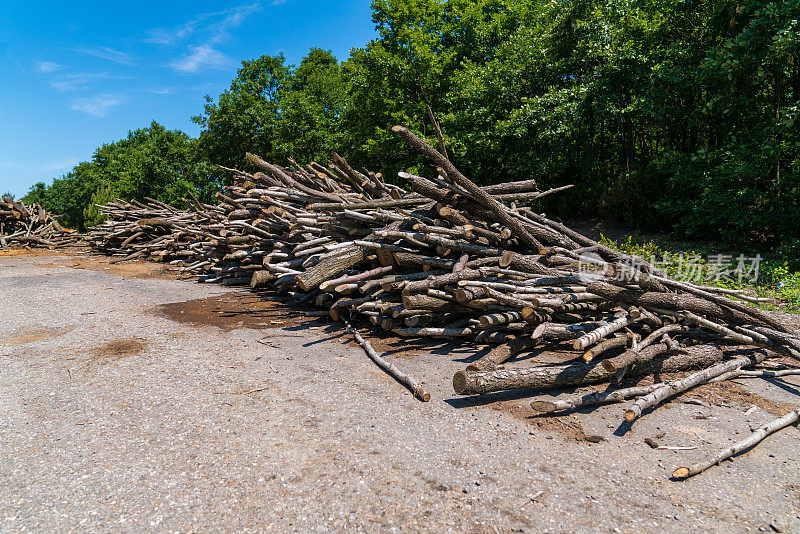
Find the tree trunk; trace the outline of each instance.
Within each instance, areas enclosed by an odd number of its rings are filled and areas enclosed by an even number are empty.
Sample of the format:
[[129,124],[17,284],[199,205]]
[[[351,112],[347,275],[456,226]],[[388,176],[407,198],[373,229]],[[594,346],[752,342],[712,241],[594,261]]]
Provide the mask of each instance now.
[[[552,366],[542,366],[518,369],[500,369],[492,371],[476,372],[459,371],[454,375],[453,384],[455,392],[461,395],[484,394],[499,391],[518,389],[541,389],[582,385],[611,380],[613,375],[597,363]],[[687,349],[686,354],[662,355],[654,359],[631,368],[628,376],[641,376],[655,373],[674,372],[712,365],[720,361],[724,355],[719,347],[714,345],[698,345]],[[666,344],[652,345],[650,349],[662,352],[669,350]]]

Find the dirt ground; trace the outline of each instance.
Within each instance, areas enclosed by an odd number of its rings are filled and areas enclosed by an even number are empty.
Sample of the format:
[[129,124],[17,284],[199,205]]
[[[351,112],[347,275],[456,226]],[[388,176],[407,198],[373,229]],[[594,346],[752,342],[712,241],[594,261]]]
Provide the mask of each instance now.
[[[683,483],[670,480],[671,471],[731,443],[799,403],[800,379],[743,381],[704,386],[661,407],[629,428],[620,424],[623,406],[615,405],[553,417],[536,416],[526,391],[461,398],[452,392],[452,374],[485,352],[487,347],[397,339],[360,325],[378,351],[426,384],[433,400],[422,404],[376,367],[337,325],[324,318],[309,317],[273,296],[183,280],[165,265],[138,262],[110,265],[105,258],[70,252],[0,255],[0,532],[78,531],[475,532],[800,532],[800,429],[788,428],[737,458]],[[680,451],[652,449],[644,440],[694,449]],[[571,354],[537,354],[537,361],[567,360]]]

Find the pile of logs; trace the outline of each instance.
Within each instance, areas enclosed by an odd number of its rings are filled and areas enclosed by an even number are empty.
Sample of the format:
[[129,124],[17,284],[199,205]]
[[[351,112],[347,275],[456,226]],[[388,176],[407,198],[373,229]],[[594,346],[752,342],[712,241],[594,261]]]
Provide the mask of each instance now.
[[138,258],[161,262],[181,263],[197,258],[203,258],[210,250],[210,246],[203,246],[206,236],[214,235],[209,224],[225,218],[225,211],[223,207],[197,203],[197,210],[183,211],[146,196],[145,202],[118,200],[99,207],[106,218],[104,222],[92,228],[87,232],[86,239],[92,248],[101,253],[118,257],[111,259],[112,263]]
[[4,196],[0,201],[0,248],[19,246],[59,248],[74,245],[80,236],[63,228],[54,215],[46,211],[38,204],[27,205]]
[[[375,361],[425,401],[429,398],[418,382],[378,356],[350,324],[351,317],[365,317],[374,325],[401,336],[455,339],[494,346],[487,354],[454,375],[453,386],[458,395],[480,395],[515,389],[538,391],[607,382],[609,390],[591,395],[535,399],[531,407],[540,412],[557,412],[591,404],[631,401],[624,417],[629,424],[671,397],[704,383],[738,377],[762,377],[774,373],[797,373],[785,361],[800,360],[800,338],[794,328],[746,302],[759,301],[741,292],[675,281],[642,260],[608,248],[533,210],[529,205],[544,196],[570,187],[540,191],[532,180],[479,187],[459,171],[444,155],[402,126],[392,130],[430,160],[437,175],[425,177],[400,172],[410,191],[386,182],[380,173],[352,168],[345,159],[335,154],[332,163],[279,166],[248,153],[248,160],[261,171],[254,174],[233,170],[234,183],[219,193],[216,207],[187,198],[190,209],[184,212],[150,199],[147,204],[116,202],[100,207],[110,219],[88,234],[94,247],[119,261],[138,257],[173,263],[196,275],[200,281],[275,289],[344,322]],[[561,365],[504,366],[508,361],[544,349],[578,351],[576,361]],[[694,371],[677,380],[648,386],[622,387],[624,381],[649,374]],[[797,410],[763,431],[763,435],[797,421]],[[677,479],[692,475],[703,469],[696,466],[675,471]],[[764,360],[782,358],[782,364],[764,371]]]

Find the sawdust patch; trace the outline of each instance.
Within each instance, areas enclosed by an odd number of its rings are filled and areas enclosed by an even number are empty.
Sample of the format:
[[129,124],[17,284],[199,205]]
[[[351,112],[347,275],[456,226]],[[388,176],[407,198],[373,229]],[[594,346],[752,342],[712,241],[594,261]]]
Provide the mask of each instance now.
[[110,341],[94,349],[91,353],[92,360],[100,361],[112,361],[121,359],[125,357],[140,353],[144,350],[146,345],[139,339],[132,338],[130,339],[119,339]]
[[719,383],[702,385],[684,394],[685,397],[699,399],[714,405],[724,405],[735,403],[744,406],[748,406],[755,405],[772,414],[781,416],[798,407],[792,404],[778,401],[773,401],[753,393],[741,386],[731,381],[725,381]]
[[517,418],[523,420],[540,431],[556,433],[562,437],[564,441],[581,443],[605,441],[603,437],[586,434],[582,425],[568,416],[544,416],[525,405],[520,405],[518,400],[509,400],[494,403],[490,405],[491,409],[508,413]]
[[43,328],[26,328],[18,331],[4,338],[5,342],[11,345],[19,345],[36,342],[66,334],[75,328],[73,327],[45,327]]
[[0,249],[0,257],[34,256],[49,255],[53,253],[53,250],[43,249],[36,249],[26,248],[12,248]]
[[154,313],[178,323],[185,323],[197,326],[212,326],[228,331],[240,328],[266,329],[295,327],[313,324],[317,322],[316,318],[308,317],[286,304],[272,300],[267,300],[256,293],[235,293],[160,305],[154,309]]
[[186,278],[181,272],[162,263],[134,260],[118,263],[110,263],[110,258],[106,256],[92,255],[78,257],[66,256],[45,264],[36,264],[40,267],[68,267],[76,269],[81,269],[99,271],[121,276],[128,279],[177,279]]

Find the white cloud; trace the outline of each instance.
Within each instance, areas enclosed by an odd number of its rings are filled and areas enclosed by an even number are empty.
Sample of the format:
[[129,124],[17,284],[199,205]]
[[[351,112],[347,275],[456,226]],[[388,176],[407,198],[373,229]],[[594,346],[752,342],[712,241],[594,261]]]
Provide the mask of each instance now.
[[50,86],[60,91],[67,91],[84,90],[88,88],[90,83],[97,80],[120,79],[130,79],[132,76],[114,75],[104,71],[95,73],[80,72],[76,73],[62,73],[58,75],[50,81]]
[[273,0],[271,3],[272,6],[279,6],[284,4],[288,1],[286,0]]
[[195,34],[203,34],[207,37],[205,41],[214,44],[227,37],[229,30],[241,24],[248,15],[260,9],[258,3],[240,6],[222,11],[202,14],[187,22],[174,28],[156,28],[149,31],[145,42],[167,45],[178,43]]
[[168,95],[174,93],[174,88],[170,87],[164,87],[160,88],[152,88],[143,90],[144,92],[152,94],[161,95]]
[[90,97],[73,99],[70,106],[71,110],[79,111],[97,117],[103,117],[114,107],[121,103],[121,95],[112,93],[103,93]]
[[173,29],[156,28],[148,32],[147,42],[165,45],[173,45],[178,44],[192,37],[196,44],[189,45],[188,49],[182,57],[171,62],[170,66],[181,73],[188,74],[211,68],[222,68],[230,66],[233,62],[227,55],[217,49],[216,45],[228,39],[232,29],[238,27],[251,14],[260,9],[259,3],[238,6],[221,12],[203,14]]
[[100,48],[82,49],[77,49],[74,51],[117,63],[128,65],[131,65],[133,62],[129,54],[117,50],[109,47],[98,47]]
[[56,63],[48,61],[44,61],[37,64],[37,71],[45,74],[53,72],[62,69],[60,65]]
[[79,163],[79,160],[76,158],[69,158],[62,160],[58,161],[48,164],[41,166],[41,172],[50,172],[69,169],[73,167]]
[[232,59],[223,53],[207,45],[196,46],[190,47],[190,52],[182,58],[169,63],[171,67],[180,72],[187,74],[191,74],[203,69],[212,68],[224,68],[232,64]]
[[148,31],[148,35],[144,42],[156,44],[167,45],[174,44],[183,40],[197,31],[203,22],[224,12],[204,14],[177,27],[172,29],[160,28],[156,28]]

